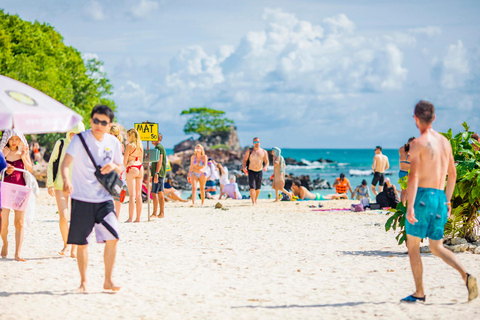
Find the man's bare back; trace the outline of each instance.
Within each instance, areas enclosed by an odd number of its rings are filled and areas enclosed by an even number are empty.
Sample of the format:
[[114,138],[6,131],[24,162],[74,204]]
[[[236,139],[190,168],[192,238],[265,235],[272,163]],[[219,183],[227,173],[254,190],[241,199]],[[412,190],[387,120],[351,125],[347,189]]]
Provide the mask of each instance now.
[[412,141],[411,145],[410,154],[412,159],[413,165],[417,170],[418,182],[418,187],[445,190],[445,182],[449,165],[455,168],[451,146],[447,139],[433,129],[430,129],[422,133],[419,138]]
[[382,154],[377,154],[374,156],[373,167],[374,172],[384,173],[389,167],[389,164],[388,157]]

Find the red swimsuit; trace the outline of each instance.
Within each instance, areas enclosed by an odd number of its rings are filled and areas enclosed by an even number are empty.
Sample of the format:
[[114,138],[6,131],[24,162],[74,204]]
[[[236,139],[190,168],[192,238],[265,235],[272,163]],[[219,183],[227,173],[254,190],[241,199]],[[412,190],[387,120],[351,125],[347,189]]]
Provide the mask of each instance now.
[[[23,172],[19,171],[15,171],[10,175],[5,175],[4,182],[25,186],[27,184],[26,183],[23,177]],[[24,169],[24,164],[21,158],[17,160],[13,161],[5,161],[9,164],[19,169]]]
[[[130,169],[130,168],[134,167],[138,169],[140,171],[142,166],[144,165],[141,164],[139,165],[131,165],[126,168],[126,173],[128,173]],[[136,147],[129,155],[130,156],[136,151]],[[135,157],[135,161],[138,161],[138,157]]]

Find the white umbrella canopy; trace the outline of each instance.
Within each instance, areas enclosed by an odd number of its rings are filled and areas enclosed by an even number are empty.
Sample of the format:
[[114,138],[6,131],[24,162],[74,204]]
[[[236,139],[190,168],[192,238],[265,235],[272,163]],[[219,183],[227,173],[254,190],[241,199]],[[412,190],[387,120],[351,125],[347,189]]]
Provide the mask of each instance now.
[[82,116],[40,91],[19,81],[0,75],[0,130],[4,130],[14,128],[21,131],[26,134],[36,134],[56,132],[65,132],[72,128],[77,123],[82,120]]

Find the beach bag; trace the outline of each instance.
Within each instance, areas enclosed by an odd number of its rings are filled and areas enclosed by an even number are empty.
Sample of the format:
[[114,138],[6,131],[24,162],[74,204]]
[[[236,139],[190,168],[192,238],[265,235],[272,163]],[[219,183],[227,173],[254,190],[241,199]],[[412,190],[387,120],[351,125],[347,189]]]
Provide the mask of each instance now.
[[363,206],[362,203],[358,203],[360,204],[352,204],[351,207],[351,211],[356,212],[361,212],[365,211]]
[[96,168],[95,175],[97,179],[100,183],[112,196],[119,197],[122,191],[123,183],[119,176],[115,171],[111,171],[110,173],[104,174],[101,173],[101,167],[97,166],[86,144],[82,134],[80,132],[79,137],[95,168]]
[[289,201],[291,200],[289,196],[285,193],[282,192],[281,195],[281,201]]
[[362,204],[364,208],[366,208],[370,206],[369,198],[367,197],[362,197],[364,198],[360,199],[360,203]]
[[[0,194],[1,192],[0,201],[0,207],[5,208],[21,211],[25,211],[28,203],[29,198],[31,193],[31,189],[25,186],[4,182],[4,176],[7,169],[6,167],[1,173],[2,182],[0,182]],[[26,172],[26,170],[16,168],[13,170],[19,171]]]
[[253,148],[250,148],[249,151],[249,155],[246,162],[246,166],[245,166],[248,171],[249,164],[250,162],[249,163],[250,156],[253,151]]

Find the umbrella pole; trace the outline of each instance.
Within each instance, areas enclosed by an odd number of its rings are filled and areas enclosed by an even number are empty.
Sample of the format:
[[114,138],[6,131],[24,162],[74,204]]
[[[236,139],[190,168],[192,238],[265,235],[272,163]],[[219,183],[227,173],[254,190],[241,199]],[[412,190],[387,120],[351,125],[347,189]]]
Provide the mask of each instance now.
[[[150,168],[150,152],[147,166],[148,170],[148,175],[147,182],[148,180],[147,187],[147,199],[148,217],[148,221],[150,221],[150,200],[151,188],[150,181],[151,177]],[[149,150],[149,141],[147,141],[147,150]]]

